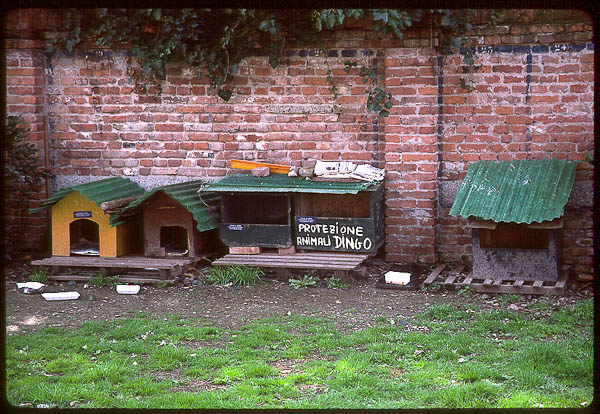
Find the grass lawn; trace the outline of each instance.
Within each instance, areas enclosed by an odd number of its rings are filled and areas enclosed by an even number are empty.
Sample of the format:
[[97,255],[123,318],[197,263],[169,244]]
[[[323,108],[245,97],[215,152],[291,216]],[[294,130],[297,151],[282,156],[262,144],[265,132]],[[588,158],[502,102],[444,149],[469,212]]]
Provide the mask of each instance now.
[[259,321],[234,330],[218,329],[203,319],[184,319],[176,315],[167,315],[158,320],[142,312],[129,319],[107,322],[87,322],[78,330],[45,329],[32,334],[6,336],[7,397],[10,404],[27,406],[157,408],[348,408],[580,407],[590,403],[593,397],[593,300],[589,299],[554,312],[549,317],[509,310],[482,310],[473,305],[459,307],[437,305],[409,320],[377,319],[377,326],[356,332],[336,328],[333,321],[304,316],[290,315]]

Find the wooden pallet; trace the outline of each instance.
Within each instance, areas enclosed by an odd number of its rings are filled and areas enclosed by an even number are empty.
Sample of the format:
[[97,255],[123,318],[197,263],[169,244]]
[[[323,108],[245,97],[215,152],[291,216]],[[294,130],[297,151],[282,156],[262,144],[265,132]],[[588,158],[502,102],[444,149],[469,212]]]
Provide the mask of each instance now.
[[535,281],[488,279],[474,279],[471,273],[464,275],[460,274],[460,270],[456,270],[450,274],[441,274],[444,269],[444,265],[438,265],[423,283],[424,286],[430,286],[436,284],[449,289],[468,287],[472,290],[479,293],[507,293],[545,295],[562,295],[565,291],[566,278],[564,275],[559,277],[557,281],[543,281],[539,280]]
[[324,253],[297,253],[289,255],[281,255],[274,253],[263,253],[256,255],[239,255],[229,254],[220,259],[216,260],[212,265],[244,265],[257,267],[276,268],[305,268],[335,270],[353,270],[365,260],[369,255],[336,253]]
[[[42,266],[51,267],[55,274],[60,272],[62,268],[78,268],[76,267],[103,269],[118,270],[124,270],[141,269],[146,273],[159,276],[151,278],[161,282],[171,281],[181,274],[186,266],[193,265],[203,259],[202,257],[186,258],[150,258],[142,256],[126,256],[111,258],[88,256],[51,256],[53,257],[32,261],[31,264],[35,266]],[[66,277],[75,275],[61,274],[59,280],[78,280],[76,279],[66,279]],[[86,275],[80,275],[79,276],[86,277]]]
[[265,268],[273,268],[278,269],[278,278],[282,280],[288,280],[290,277],[290,269],[309,269],[330,270],[339,278],[349,280],[349,272],[354,271],[369,256],[364,254],[317,252],[319,253],[298,253],[287,255],[282,255],[275,253],[263,253],[256,255],[237,255],[229,254],[213,262],[213,265],[223,266],[232,265],[241,265]]

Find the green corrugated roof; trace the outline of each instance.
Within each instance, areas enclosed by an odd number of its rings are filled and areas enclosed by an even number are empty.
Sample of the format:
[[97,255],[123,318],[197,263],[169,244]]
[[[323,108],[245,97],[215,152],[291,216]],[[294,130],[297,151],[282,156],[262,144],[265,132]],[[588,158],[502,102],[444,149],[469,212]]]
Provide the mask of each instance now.
[[377,182],[342,182],[320,181],[308,180],[303,177],[290,177],[285,174],[272,174],[266,177],[256,177],[249,174],[238,174],[226,177],[205,187],[203,191],[228,192],[253,192],[286,193],[292,192],[303,193],[355,194],[361,191],[372,191],[379,187]]
[[200,232],[213,229],[218,227],[218,216],[217,212],[219,195],[211,192],[203,192],[200,198],[198,191],[207,184],[200,180],[181,183],[158,187],[152,189],[137,200],[129,205],[114,217],[115,221],[119,220],[125,213],[139,206],[159,191],[168,195],[177,201],[190,212],[191,212],[196,222],[196,227]]
[[455,199],[449,215],[467,218],[472,216],[497,222],[527,223],[549,221],[560,217],[567,202],[574,182],[577,163],[554,159],[541,159],[504,162],[481,161],[471,165]]
[[[36,213],[45,210],[61,200],[72,192],[77,191],[99,206],[103,202],[129,197],[138,196],[144,193],[144,189],[136,183],[126,178],[120,177],[114,177],[105,179],[63,188],[43,202],[38,208],[30,209],[29,213]],[[111,217],[111,224],[114,225]]]

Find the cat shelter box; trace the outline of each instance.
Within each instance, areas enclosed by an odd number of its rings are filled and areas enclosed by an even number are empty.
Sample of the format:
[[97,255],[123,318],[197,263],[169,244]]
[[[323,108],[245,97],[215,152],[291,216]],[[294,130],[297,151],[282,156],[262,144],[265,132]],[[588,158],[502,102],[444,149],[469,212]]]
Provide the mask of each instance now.
[[115,177],[77,185],[62,189],[47,199],[37,208],[28,210],[32,214],[49,208],[51,212],[51,240],[53,256],[85,256],[116,257],[125,255],[136,249],[136,235],[138,228],[136,221],[125,221],[115,220],[120,208],[128,204],[144,193],[144,189],[130,180],[120,177]]
[[144,255],[150,257],[202,257],[217,250],[218,244],[218,215],[220,194],[205,192],[199,197],[198,192],[206,183],[202,181],[191,181],[169,185],[154,188],[121,211],[117,219],[141,215],[143,223],[144,245]]
[[227,177],[206,187],[204,191],[222,192],[221,206],[222,220],[219,236],[227,246],[256,246],[270,248],[294,247],[301,250],[312,250],[366,253],[374,254],[384,241],[383,183],[320,181],[303,177],[290,177],[285,174],[272,174],[266,177],[258,177],[247,174],[240,174]]
[[473,279],[537,281],[555,282],[559,276],[560,240],[564,209],[570,195],[574,181],[577,162],[553,159],[501,162],[479,161],[469,167],[449,214],[466,218],[472,232]]

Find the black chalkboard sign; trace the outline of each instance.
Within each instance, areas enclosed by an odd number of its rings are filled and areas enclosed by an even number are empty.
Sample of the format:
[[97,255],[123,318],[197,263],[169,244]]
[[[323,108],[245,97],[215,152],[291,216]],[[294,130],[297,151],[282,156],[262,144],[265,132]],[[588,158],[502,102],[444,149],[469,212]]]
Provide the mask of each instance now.
[[375,253],[377,249],[374,227],[374,221],[370,218],[330,218],[303,216],[295,216],[295,241],[296,247],[300,249],[366,253]]

